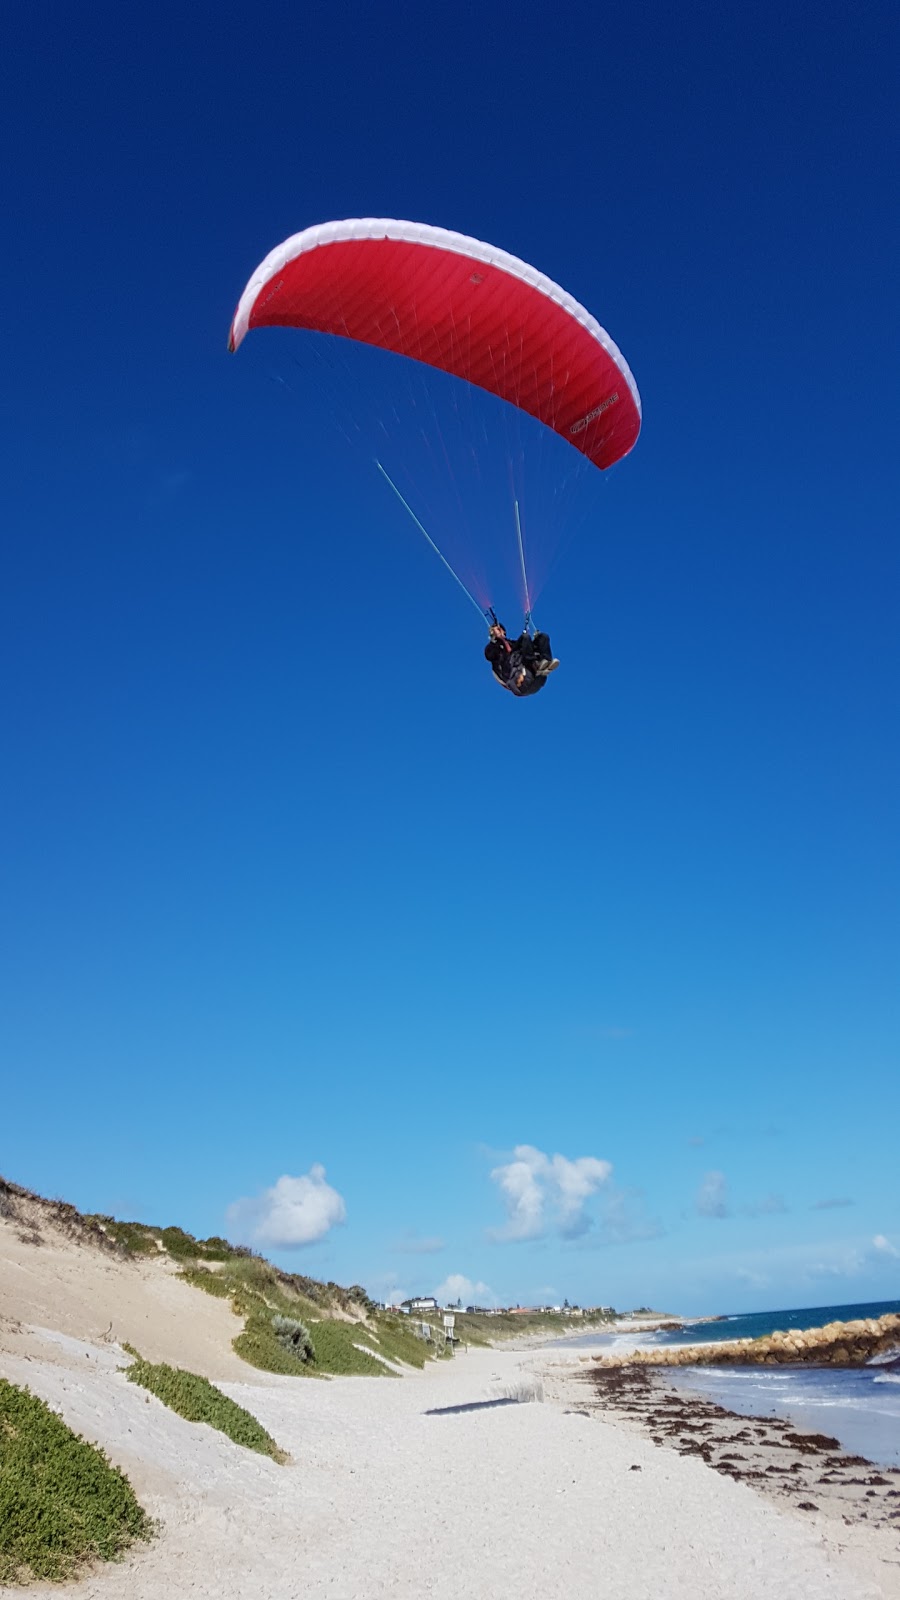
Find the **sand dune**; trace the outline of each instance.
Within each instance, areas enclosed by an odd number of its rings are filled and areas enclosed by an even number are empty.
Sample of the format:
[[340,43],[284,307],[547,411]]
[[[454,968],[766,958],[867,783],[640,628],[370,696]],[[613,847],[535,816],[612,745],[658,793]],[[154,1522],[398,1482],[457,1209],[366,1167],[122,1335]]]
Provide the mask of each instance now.
[[17,1221],[0,1219],[0,1350],[22,1355],[40,1351],[28,1329],[35,1324],[90,1341],[130,1343],[149,1360],[170,1362],[201,1373],[213,1380],[246,1378],[251,1371],[231,1350],[231,1341],[243,1326],[226,1302],[198,1292],[178,1278],[176,1264],[167,1256],[128,1259],[84,1243],[48,1225],[46,1204],[16,1199]]

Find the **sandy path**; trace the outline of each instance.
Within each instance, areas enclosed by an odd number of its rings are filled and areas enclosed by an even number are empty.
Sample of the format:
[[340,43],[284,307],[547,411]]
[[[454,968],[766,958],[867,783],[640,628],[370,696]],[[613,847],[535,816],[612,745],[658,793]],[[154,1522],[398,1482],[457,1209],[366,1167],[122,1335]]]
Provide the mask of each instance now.
[[[565,1359],[555,1350],[551,1365],[535,1351],[475,1351],[398,1381],[389,1379],[289,1380],[223,1384],[229,1393],[254,1412],[294,1460],[286,1469],[239,1449],[209,1429],[185,1423],[116,1373],[116,1351],[54,1336],[45,1359],[0,1354],[0,1371],[44,1395],[78,1430],[99,1441],[129,1474],[143,1502],[163,1525],[156,1543],[66,1591],[84,1600],[160,1600],[173,1594],[255,1600],[371,1600],[383,1596],[570,1598],[573,1592],[641,1600],[865,1600],[893,1600],[900,1592],[896,1569],[827,1545],[822,1531],[773,1506],[746,1487],[604,1421],[570,1410],[580,1391],[565,1381]],[[426,1415],[429,1408],[490,1399],[542,1366],[548,1368],[546,1402],[446,1415]],[[60,1589],[35,1585],[29,1600],[50,1600]]]

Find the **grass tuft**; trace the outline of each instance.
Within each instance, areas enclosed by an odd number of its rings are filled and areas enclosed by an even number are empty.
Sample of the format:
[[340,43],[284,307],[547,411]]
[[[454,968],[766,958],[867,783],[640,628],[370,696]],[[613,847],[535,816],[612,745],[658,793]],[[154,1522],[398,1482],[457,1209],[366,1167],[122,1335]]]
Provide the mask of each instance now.
[[208,1424],[222,1432],[235,1443],[269,1457],[282,1465],[289,1459],[254,1416],[203,1377],[162,1363],[154,1365],[138,1357],[127,1371],[128,1380],[146,1388],[171,1409],[186,1420]]
[[0,1378],[0,1584],[25,1583],[34,1580],[60,1581],[77,1575],[79,1568],[90,1559],[115,1559],[135,1540],[149,1537],[152,1526],[125,1477],[98,1448],[72,1432],[46,1404],[29,1392]]

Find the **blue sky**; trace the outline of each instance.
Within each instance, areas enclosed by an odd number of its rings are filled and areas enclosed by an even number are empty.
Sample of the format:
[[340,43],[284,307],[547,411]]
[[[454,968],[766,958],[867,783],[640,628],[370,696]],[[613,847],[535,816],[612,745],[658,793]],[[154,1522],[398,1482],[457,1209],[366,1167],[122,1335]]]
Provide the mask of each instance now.
[[[658,1304],[700,1312],[900,1295],[900,1200],[897,1183],[898,775],[896,8],[890,4],[634,7],[293,7],[275,2],[257,23],[229,5],[18,9],[2,69],[4,329],[2,939],[0,1171],[82,1207],[250,1237],[287,1266],[386,1293],[453,1285],[484,1298]],[[289,334],[262,332],[228,358],[227,326],[246,277],[276,242],[312,222],[354,215],[408,216],[478,235],[532,261],[596,312],[632,364],[644,401],[645,429],[632,456],[594,486],[591,514],[540,598],[562,668],[538,700],[516,704],[489,683],[478,620],[360,455],[347,451]]]

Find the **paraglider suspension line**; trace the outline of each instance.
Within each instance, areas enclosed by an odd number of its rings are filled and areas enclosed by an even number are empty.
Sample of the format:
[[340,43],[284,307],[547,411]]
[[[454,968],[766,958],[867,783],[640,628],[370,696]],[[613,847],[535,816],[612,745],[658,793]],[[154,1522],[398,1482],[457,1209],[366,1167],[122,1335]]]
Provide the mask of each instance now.
[[378,469],[440,560],[482,618],[486,613],[469,591],[440,550],[410,506],[401,492],[380,462],[376,457],[375,462]]
[[535,628],[532,617],[531,606],[524,554],[521,524],[518,500],[516,499],[514,503],[516,530],[523,585],[525,604],[525,631],[534,638]]

